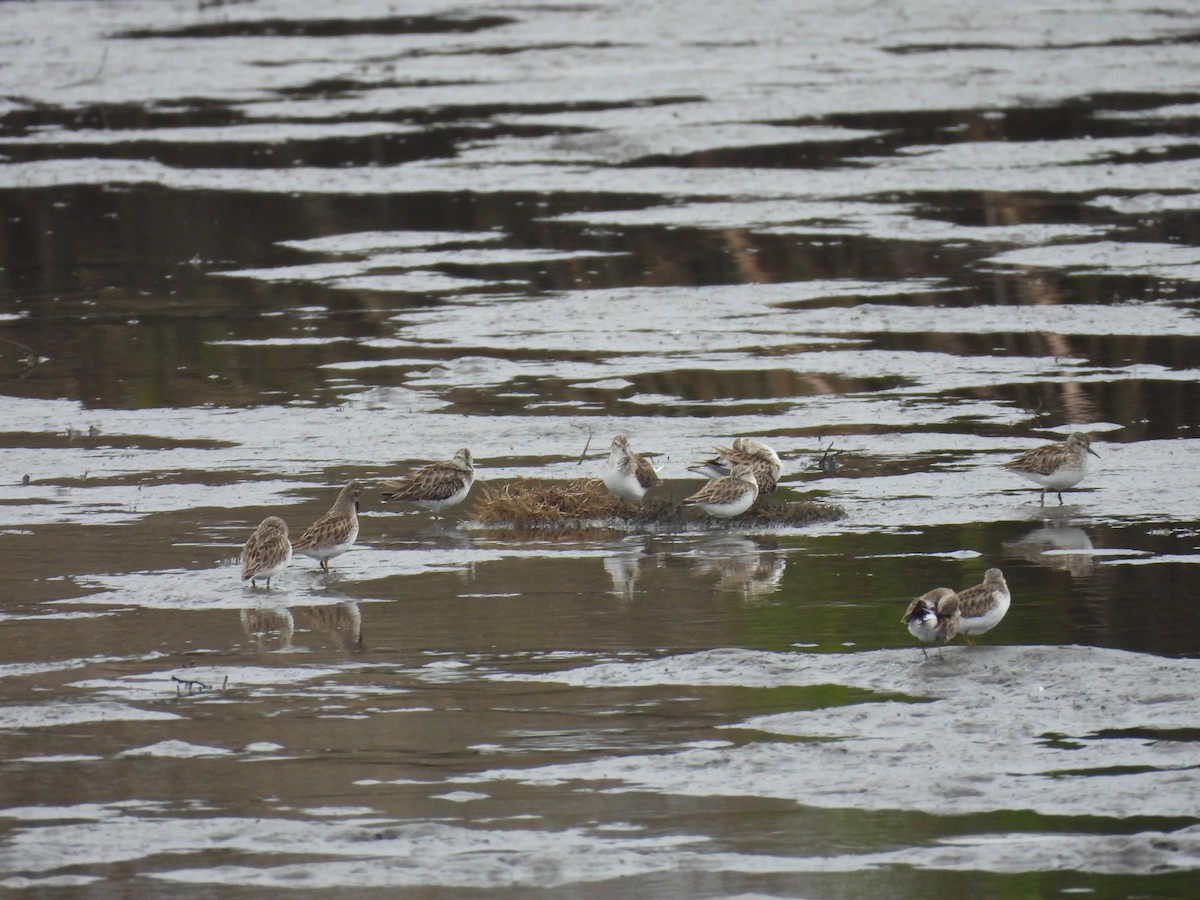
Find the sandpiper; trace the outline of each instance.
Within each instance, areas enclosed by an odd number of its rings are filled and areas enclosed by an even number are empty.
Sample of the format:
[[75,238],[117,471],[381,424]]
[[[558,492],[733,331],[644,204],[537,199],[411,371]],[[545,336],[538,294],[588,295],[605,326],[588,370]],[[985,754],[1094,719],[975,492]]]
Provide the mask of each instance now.
[[730,475],[717,478],[711,481],[696,493],[681,502],[686,505],[697,505],[711,515],[720,518],[729,518],[737,516],[747,511],[757,499],[759,490],[756,477],[749,464],[739,463],[734,465]]
[[690,466],[688,470],[712,478],[716,478],[730,475],[733,466],[739,463],[747,463],[757,479],[759,495],[771,494],[776,490],[782,467],[781,461],[775,450],[757,439],[744,437],[738,437],[732,443],[732,447],[714,446],[716,457]]
[[973,643],[972,637],[983,634],[995,627],[1004,617],[1011,603],[1011,596],[1005,579],[1000,569],[992,567],[986,571],[983,582],[958,593],[959,606],[961,618],[958,629],[968,643]]
[[384,481],[383,485],[387,490],[382,496],[382,502],[407,501],[436,513],[460,503],[467,497],[474,482],[475,474],[471,452],[466,447],[456,451],[451,460],[435,462],[417,469],[397,479]]
[[634,504],[640,503],[648,490],[661,482],[657,471],[645,456],[633,452],[630,448],[628,438],[624,435],[616,435],[612,441],[608,458],[602,468],[601,475],[603,481],[610,492],[619,498]]
[[1087,453],[1100,458],[1090,447],[1091,437],[1085,433],[1071,433],[1063,442],[1040,446],[1024,452],[1002,466],[1042,486],[1040,504],[1045,505],[1045,494],[1049,489],[1058,493],[1059,504],[1063,505],[1062,490],[1073,487],[1079,483],[1087,472]]
[[257,578],[265,578],[268,590],[270,587],[270,579],[286,568],[293,555],[293,548],[288,539],[288,527],[282,519],[276,516],[269,516],[262,521],[243,547],[241,558],[241,577],[243,581],[251,581],[252,587],[257,587]]
[[362,490],[358,483],[353,481],[343,488],[331,509],[310,526],[292,545],[294,552],[317,559],[323,572],[329,572],[329,560],[349,550],[356,540],[359,530],[357,513]]
[[[958,598],[953,590],[943,587],[934,589],[912,601],[901,620],[907,627],[911,634],[920,641],[923,654],[927,659],[926,644],[944,644],[956,636],[960,623],[960,610]],[[941,657],[941,646],[937,648]]]

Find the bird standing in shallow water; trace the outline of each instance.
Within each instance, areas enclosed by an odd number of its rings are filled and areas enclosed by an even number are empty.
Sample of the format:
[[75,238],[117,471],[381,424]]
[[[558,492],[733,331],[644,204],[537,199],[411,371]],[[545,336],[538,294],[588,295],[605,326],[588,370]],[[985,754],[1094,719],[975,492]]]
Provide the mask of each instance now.
[[628,438],[623,435],[617,435],[612,439],[609,456],[602,468],[601,475],[603,482],[610,492],[619,498],[633,504],[639,504],[649,489],[659,484],[661,480],[656,470],[645,456],[635,453],[630,449]]
[[329,573],[329,560],[347,551],[353,546],[359,531],[357,513],[362,490],[358,483],[353,481],[343,488],[331,509],[310,526],[292,545],[293,552],[317,559],[323,572]]
[[288,527],[280,517],[270,516],[263,520],[245,544],[241,556],[241,577],[243,581],[249,580],[254,588],[258,578],[265,578],[268,590],[270,587],[270,579],[284,569],[292,559],[293,549],[288,539]]
[[466,448],[460,448],[451,460],[436,462],[417,469],[397,479],[384,481],[383,485],[387,490],[382,496],[382,502],[403,501],[412,502],[436,514],[460,503],[467,497],[473,484],[475,473],[471,452]]
[[1003,619],[1009,608],[1011,601],[1011,595],[1001,569],[991,568],[986,571],[983,582],[958,593],[961,620],[958,629],[968,643],[973,643],[972,636],[983,634],[995,627]]
[[926,644],[937,644],[940,657],[942,644],[948,642],[957,634],[960,622],[960,610],[958,597],[952,589],[942,587],[932,590],[912,601],[901,620],[907,627],[911,634],[920,641],[923,654],[927,659]]
[[1088,466],[1087,455],[1100,456],[1090,448],[1091,438],[1088,434],[1076,432],[1069,435],[1064,442],[1045,445],[1025,451],[1002,466],[1034,482],[1042,487],[1040,502],[1044,507],[1046,491],[1052,490],[1058,493],[1059,505],[1063,504],[1061,491],[1073,487],[1079,483],[1087,472]]

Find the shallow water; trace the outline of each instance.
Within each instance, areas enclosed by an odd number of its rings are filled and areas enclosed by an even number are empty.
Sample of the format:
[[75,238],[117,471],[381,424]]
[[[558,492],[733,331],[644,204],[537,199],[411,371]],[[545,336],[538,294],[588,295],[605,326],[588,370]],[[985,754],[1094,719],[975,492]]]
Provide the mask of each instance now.
[[[315,19],[295,1],[212,3],[8,3],[0,46],[0,585],[0,884],[17,895],[60,896],[483,896],[668,897],[1187,896],[1200,866],[1199,763],[1200,308],[1200,18],[1189,4],[1014,4],[983,11],[932,1],[841,9],[771,2],[678,9],[634,4],[527,6],[345,3]],[[686,465],[737,434],[765,438],[785,460],[781,496],[839,503],[845,519],[799,530],[539,533],[472,526],[469,511],[489,484],[593,476],[614,433],[661,455],[664,497],[682,498],[700,486]],[[367,484],[359,543],[324,576],[305,558],[258,590],[239,585],[236,556],[255,523],[273,512],[304,528],[352,477]],[[898,618],[912,596],[941,584],[965,588],[997,564],[1015,595],[1007,619],[978,643],[923,658]],[[481,478],[470,501],[441,518],[376,502],[378,480],[470,446]],[[999,466],[1017,451],[1088,429],[1101,459],[1061,506]]]

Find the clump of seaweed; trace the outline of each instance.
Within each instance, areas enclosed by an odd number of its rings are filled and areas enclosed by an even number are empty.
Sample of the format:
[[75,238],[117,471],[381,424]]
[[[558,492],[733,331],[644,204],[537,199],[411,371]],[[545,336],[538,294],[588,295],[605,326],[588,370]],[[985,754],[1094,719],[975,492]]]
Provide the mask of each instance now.
[[732,519],[716,519],[700,510],[670,499],[652,499],[637,508],[609,493],[599,480],[590,478],[561,483],[551,483],[519,478],[498,488],[484,486],[471,509],[470,520],[485,526],[535,530],[608,527],[629,530],[675,531],[797,527],[842,519],[846,514],[839,505],[809,501],[768,502],[764,497],[748,512]]
[[564,483],[544,483],[525,478],[520,478],[497,489],[484,485],[472,509],[470,517],[475,521],[487,524],[504,524],[522,527],[535,527],[542,523],[561,525],[573,520],[583,523],[605,519],[620,515],[625,505],[623,501],[608,493],[601,483],[593,479],[579,479]]

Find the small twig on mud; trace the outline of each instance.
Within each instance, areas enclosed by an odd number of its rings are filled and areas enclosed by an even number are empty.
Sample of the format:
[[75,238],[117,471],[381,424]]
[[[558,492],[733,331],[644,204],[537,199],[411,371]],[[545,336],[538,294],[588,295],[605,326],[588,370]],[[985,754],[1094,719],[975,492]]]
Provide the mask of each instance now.
[[[1040,419],[1049,414],[1045,407],[1041,396],[1034,398],[1034,402],[1030,404],[1018,402],[1019,407],[1029,420],[1035,423]],[[1014,422],[1012,426],[1015,430],[1019,425],[1025,424],[1020,422]]]
[[199,0],[197,8],[202,11],[212,8],[217,8],[238,3],[253,2],[255,0]]
[[577,461],[577,465],[581,465],[586,458],[591,441],[594,435],[593,429],[586,425],[575,423],[572,427],[581,430],[587,430],[587,440],[582,453]]
[[64,88],[70,88],[93,83],[98,81],[107,63],[109,47],[105,45],[100,62],[96,70],[90,77],[66,84],[61,86]]
[[841,465],[837,458],[843,451],[841,450],[834,450],[834,444],[832,439],[828,446],[823,449],[821,458],[817,461],[817,467],[822,473],[831,475],[837,473],[840,469]]
[[171,680],[177,683],[177,697],[185,686],[189,695],[198,691],[203,692],[212,690],[211,686],[198,680],[183,679],[173,675]]

